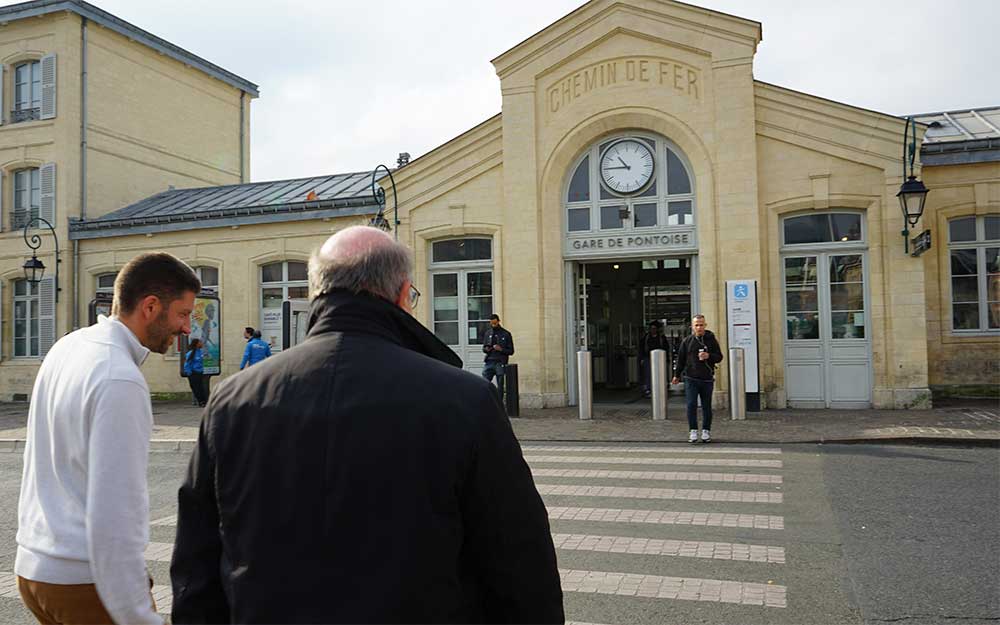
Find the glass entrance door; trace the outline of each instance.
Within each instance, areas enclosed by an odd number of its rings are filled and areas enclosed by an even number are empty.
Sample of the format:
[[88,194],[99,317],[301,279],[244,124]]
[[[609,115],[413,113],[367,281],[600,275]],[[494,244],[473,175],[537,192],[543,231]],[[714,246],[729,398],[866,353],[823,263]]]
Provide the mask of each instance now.
[[482,351],[482,343],[489,325],[489,319],[493,312],[492,270],[459,269],[461,270],[434,272],[431,276],[431,286],[433,330],[438,337],[452,348],[462,359],[465,369],[478,374],[482,371],[484,355]]
[[872,403],[871,353],[866,292],[866,258],[863,252],[851,253],[817,253],[789,256],[783,258],[785,306],[785,364],[787,397],[790,407],[866,408]]

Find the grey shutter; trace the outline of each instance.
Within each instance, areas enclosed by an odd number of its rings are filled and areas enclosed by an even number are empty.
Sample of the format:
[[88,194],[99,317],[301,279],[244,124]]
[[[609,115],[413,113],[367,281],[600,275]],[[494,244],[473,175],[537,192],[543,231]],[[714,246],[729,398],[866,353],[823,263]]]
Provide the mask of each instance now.
[[3,91],[6,66],[0,63],[0,125],[4,124],[5,118],[5,112],[7,104],[4,100],[3,95],[4,95]]
[[[3,297],[4,287],[4,280],[0,280],[0,328],[3,328],[3,319],[4,301]],[[0,337],[0,361],[4,360],[3,359],[3,347],[4,341]],[[13,329],[12,327],[11,332],[12,338],[13,336]],[[13,343],[13,337],[11,342]],[[13,309],[12,312],[13,315]]]
[[[6,221],[4,213],[5,208],[5,204],[3,200],[4,179],[5,175],[1,169],[0,171],[0,232],[4,232],[4,225]],[[14,230],[13,216],[11,214],[11,229]],[[2,308],[2,299],[0,299],[0,308]]]
[[55,278],[50,276],[42,279],[38,285],[39,289],[38,303],[39,307],[38,315],[39,319],[39,357],[44,358],[55,341]]
[[40,169],[39,177],[40,185],[40,201],[39,216],[47,221],[55,228],[56,194],[56,163],[46,163]]
[[41,58],[40,62],[41,66],[41,88],[42,90],[40,118],[44,120],[56,117],[56,54],[51,54]]

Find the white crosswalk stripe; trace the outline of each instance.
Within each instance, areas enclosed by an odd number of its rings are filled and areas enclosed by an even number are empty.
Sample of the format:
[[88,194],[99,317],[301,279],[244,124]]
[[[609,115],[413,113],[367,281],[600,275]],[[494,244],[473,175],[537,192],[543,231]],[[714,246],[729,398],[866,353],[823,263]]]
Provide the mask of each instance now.
[[717,459],[713,458],[674,458],[579,456],[546,455],[538,456],[526,456],[525,459],[529,465],[537,463],[605,464],[671,465],[710,466],[741,467],[768,468],[782,468],[782,460]]
[[652,499],[670,499],[751,503],[782,503],[783,494],[779,493],[743,491],[693,489],[675,489],[605,486],[567,485],[536,483],[537,491],[543,495],[562,495],[582,497],[602,497]]
[[635,480],[676,481],[711,481],[737,483],[772,484],[782,484],[782,475],[723,473],[676,472],[664,471],[625,471],[590,469],[558,469],[532,468],[532,474],[536,477],[556,477],[606,479]]
[[703,512],[647,510],[556,506],[547,505],[549,520],[585,521],[607,523],[628,523],[725,527],[779,530],[784,530],[784,520],[783,516],[753,514],[711,513]]
[[628,573],[560,569],[563,591],[569,593],[576,592],[659,598],[667,599],[733,603],[783,608],[787,606],[786,588],[779,585],[708,579],[669,577]]
[[706,449],[702,446],[684,448],[668,447],[638,447],[588,446],[526,445],[521,447],[524,453],[533,452],[595,452],[636,453],[659,453],[686,454],[718,454],[731,455],[750,454],[761,455],[765,454],[776,455],[782,453],[780,449],[742,448],[719,447]]

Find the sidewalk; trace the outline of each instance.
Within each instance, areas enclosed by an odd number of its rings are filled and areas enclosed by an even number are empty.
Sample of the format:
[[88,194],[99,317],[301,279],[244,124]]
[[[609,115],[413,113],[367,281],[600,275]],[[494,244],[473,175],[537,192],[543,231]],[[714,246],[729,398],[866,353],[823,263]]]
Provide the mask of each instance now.
[[[772,410],[750,414],[746,421],[731,421],[725,413],[716,414],[712,432],[715,443],[745,443],[762,444],[857,442],[896,442],[971,445],[1000,447],[1000,405],[994,400],[954,400],[931,410]],[[520,418],[511,419],[516,435],[523,441],[608,442],[686,442],[688,429],[681,405],[670,402],[667,421],[652,422],[648,407],[594,405],[594,420],[580,421],[575,407],[522,411]],[[201,411],[187,402],[153,402],[154,426],[151,449],[158,452],[190,452],[197,437]],[[0,451],[16,451],[23,449],[28,408],[26,403],[0,403]]]

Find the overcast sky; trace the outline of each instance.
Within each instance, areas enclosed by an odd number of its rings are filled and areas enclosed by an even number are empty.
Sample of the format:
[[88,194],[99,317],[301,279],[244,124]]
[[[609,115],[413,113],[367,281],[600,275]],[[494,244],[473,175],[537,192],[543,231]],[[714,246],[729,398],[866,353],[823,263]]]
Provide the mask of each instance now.
[[[253,181],[368,170],[381,162],[393,166],[400,151],[421,155],[501,111],[500,85],[490,60],[583,4],[582,0],[174,0],[93,0],[94,4],[260,85],[260,98],[252,102],[251,161]],[[897,115],[1000,105],[1000,2],[993,0],[705,0],[694,4],[762,22],[764,37],[756,55],[754,72],[757,79],[857,106]]]

